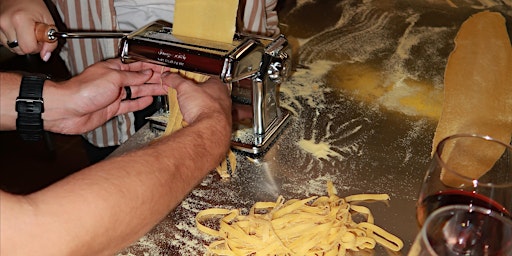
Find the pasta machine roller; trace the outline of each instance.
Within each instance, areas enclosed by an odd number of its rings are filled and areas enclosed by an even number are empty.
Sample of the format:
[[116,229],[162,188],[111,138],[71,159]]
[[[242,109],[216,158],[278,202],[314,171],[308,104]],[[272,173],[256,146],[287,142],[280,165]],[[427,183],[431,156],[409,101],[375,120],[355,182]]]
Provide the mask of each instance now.
[[[146,26],[123,37],[120,42],[119,51],[123,62],[144,61],[172,68],[218,77],[231,88],[231,96],[233,103],[233,125],[232,148],[253,154],[263,153],[269,146],[285,125],[290,115],[289,111],[279,106],[279,97],[278,86],[289,76],[291,63],[291,49],[285,36],[281,35],[271,38],[241,33],[235,33],[232,44],[172,35],[172,23],[158,20]],[[148,119],[151,129],[156,132],[164,131],[167,124],[166,114],[169,110],[164,107]]]

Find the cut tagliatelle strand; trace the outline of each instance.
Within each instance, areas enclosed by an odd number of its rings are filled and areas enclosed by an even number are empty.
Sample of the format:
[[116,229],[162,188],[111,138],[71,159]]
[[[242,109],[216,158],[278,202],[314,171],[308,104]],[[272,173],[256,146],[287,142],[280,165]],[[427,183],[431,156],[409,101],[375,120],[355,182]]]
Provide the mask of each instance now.
[[177,93],[175,89],[169,88],[168,93],[169,110],[166,129],[165,130],[163,136],[167,136],[184,127],[188,125],[187,124],[183,119],[182,113],[181,112],[177,103]]
[[[167,136],[184,127],[188,124],[183,120],[183,116],[179,107],[176,90],[172,88],[168,88],[168,95],[169,113],[166,128],[162,136]],[[230,149],[227,156],[223,161],[216,169],[216,170],[223,179],[231,177],[231,175],[236,169],[236,156]],[[198,83],[202,83],[209,79],[209,76],[177,69],[170,68],[169,71],[174,73],[178,73],[182,76],[192,80]],[[164,66],[162,69],[162,74],[164,71]]]
[[229,150],[227,156],[222,162],[216,169],[220,176],[224,179],[231,177],[231,173],[232,174],[235,172],[237,163],[236,158],[236,156],[232,150]]
[[[341,198],[336,195],[332,182],[328,182],[327,188],[328,196],[314,196],[302,200],[294,199],[286,201],[280,195],[276,202],[256,202],[247,215],[242,215],[239,210],[214,208],[203,210],[196,215],[196,223],[199,230],[205,233],[221,239],[210,244],[208,248],[208,255],[345,255],[347,251],[356,251],[374,248],[377,243],[393,251],[400,251],[404,243],[397,237],[375,225],[373,216],[368,208],[363,206],[350,204],[350,202],[385,200],[389,200],[389,196],[385,194],[363,194]],[[218,230],[208,227],[205,223],[213,221],[219,221]],[[356,222],[351,217],[356,214],[364,215],[366,221]]]

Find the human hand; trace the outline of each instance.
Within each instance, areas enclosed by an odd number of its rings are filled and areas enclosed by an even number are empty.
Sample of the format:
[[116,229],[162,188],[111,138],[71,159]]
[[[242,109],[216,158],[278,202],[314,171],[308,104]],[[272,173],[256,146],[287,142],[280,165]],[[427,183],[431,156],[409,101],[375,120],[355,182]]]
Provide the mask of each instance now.
[[[58,83],[45,83],[43,94],[45,105],[45,110],[43,117],[45,130],[67,134],[80,134],[91,130],[101,125],[113,117],[118,115],[143,109],[151,104],[154,96],[167,94],[167,87],[161,85],[160,72],[153,72],[161,69],[161,67],[153,64],[138,62],[124,65],[119,59],[111,59],[91,65],[80,74],[66,81]],[[131,86],[131,100],[126,100],[125,86]]]
[[212,117],[216,118],[224,124],[228,126],[226,130],[231,131],[231,100],[228,91],[227,86],[217,78],[210,78],[206,81],[204,83],[198,84],[191,80],[184,78],[179,74],[168,72],[164,72],[161,77],[163,83],[175,89],[176,89],[178,101],[184,120],[189,124],[199,121],[201,118]]
[[[46,62],[50,57],[52,52],[57,46],[56,42],[51,43],[39,42],[36,40],[35,27],[37,22],[48,24],[55,24],[54,20],[43,0],[2,0],[0,3],[0,42],[13,52],[20,55],[29,54],[40,53],[41,58]],[[9,47],[7,43],[17,41],[19,46],[13,47]]]

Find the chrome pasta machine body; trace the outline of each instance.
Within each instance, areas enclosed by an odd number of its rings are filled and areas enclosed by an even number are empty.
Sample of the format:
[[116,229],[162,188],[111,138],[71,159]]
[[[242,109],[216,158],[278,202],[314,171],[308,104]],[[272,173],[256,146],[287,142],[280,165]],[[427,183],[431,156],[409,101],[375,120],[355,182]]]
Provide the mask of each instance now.
[[[286,38],[282,34],[272,38],[258,36],[250,34],[236,33],[231,44],[172,35],[172,23],[160,20],[146,26],[123,37],[120,42],[120,56],[124,62],[143,61],[181,70],[212,76],[218,76],[231,90],[231,96],[233,104],[233,121],[232,148],[254,154],[258,154],[264,152],[284,127],[289,116],[289,112],[279,106],[279,96],[278,87],[289,75],[291,63],[291,49]],[[166,113],[168,113],[168,104],[149,118],[150,127],[154,132],[164,131],[167,124]]]

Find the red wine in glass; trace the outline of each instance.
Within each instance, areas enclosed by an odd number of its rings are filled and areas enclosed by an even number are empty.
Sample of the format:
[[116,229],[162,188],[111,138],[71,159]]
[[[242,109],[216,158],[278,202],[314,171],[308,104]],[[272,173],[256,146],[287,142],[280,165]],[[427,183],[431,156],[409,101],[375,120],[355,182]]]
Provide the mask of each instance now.
[[447,190],[439,192],[435,194],[430,195],[422,199],[419,204],[417,210],[418,220],[422,226],[427,217],[435,210],[444,206],[451,205],[470,205],[477,206],[488,209],[492,210],[505,217],[512,218],[511,214],[507,210],[506,208],[495,201],[487,197],[482,195],[475,192],[469,191],[457,190]]
[[494,256],[510,256],[512,253],[512,227],[509,221],[503,221],[507,219],[495,214],[495,212],[490,212],[486,209],[470,210],[471,207],[467,206],[467,208],[452,214],[442,214],[437,217],[430,220],[425,224],[426,232],[426,237],[431,248],[438,255],[471,255]]

